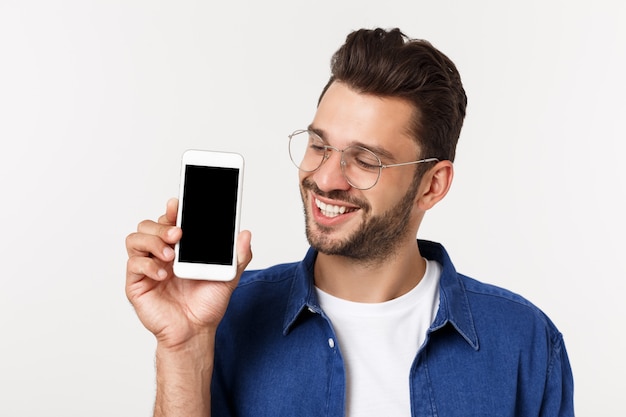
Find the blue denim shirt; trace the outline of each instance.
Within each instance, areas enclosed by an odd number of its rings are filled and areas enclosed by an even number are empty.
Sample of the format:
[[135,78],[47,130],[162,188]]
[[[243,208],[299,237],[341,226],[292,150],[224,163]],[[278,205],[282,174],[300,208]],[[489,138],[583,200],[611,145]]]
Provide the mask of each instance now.
[[[520,416],[573,416],[573,379],[562,336],[545,314],[523,298],[506,290],[482,283],[457,273],[444,248],[437,243],[418,241],[421,255],[443,265],[440,281],[440,307],[423,345],[417,353],[409,375],[412,416],[460,416]],[[310,249],[302,262],[275,266],[265,270],[245,272],[216,335],[215,365],[212,384],[212,417],[236,416],[241,417],[315,416],[338,417],[344,415],[346,382],[341,352],[331,323],[319,306],[314,287],[313,270],[316,252]]]

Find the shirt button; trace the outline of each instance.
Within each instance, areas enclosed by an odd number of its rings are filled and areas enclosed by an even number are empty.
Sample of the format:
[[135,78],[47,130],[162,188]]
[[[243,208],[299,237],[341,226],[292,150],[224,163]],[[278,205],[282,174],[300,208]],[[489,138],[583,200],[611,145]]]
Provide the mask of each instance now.
[[308,307],[308,311],[312,313],[316,313],[314,309],[312,307]]
[[329,338],[328,340],[328,344],[331,349],[335,347],[335,343],[333,338]]

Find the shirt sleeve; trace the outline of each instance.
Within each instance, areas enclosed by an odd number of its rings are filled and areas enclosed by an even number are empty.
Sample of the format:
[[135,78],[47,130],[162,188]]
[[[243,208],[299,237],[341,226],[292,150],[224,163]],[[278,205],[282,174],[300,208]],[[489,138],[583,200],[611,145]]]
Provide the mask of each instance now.
[[563,340],[562,335],[559,333],[553,344],[551,364],[548,370],[546,385],[540,417],[574,417],[573,392],[573,376],[569,360]]

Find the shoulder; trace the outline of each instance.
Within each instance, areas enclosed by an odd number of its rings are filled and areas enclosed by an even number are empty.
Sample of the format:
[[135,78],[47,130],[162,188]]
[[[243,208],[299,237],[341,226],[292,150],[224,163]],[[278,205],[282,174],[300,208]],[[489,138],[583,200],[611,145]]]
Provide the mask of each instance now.
[[545,335],[554,343],[561,339],[561,334],[546,313],[522,295],[501,287],[482,282],[458,273],[458,278],[465,291],[470,309],[477,328],[483,325],[503,331],[506,329],[505,333],[521,333],[528,337],[532,333]]
[[457,275],[468,294],[480,297],[493,298],[494,301],[498,301],[506,303],[511,303],[523,305],[532,309],[537,307],[521,295],[505,288],[487,283],[459,273]]
[[275,265],[265,269],[261,269],[246,271],[242,274],[237,290],[244,289],[265,283],[270,284],[275,283],[279,283],[293,279],[298,267],[299,262],[292,263],[288,263]]
[[280,306],[284,306],[287,301],[292,290],[293,284],[298,275],[299,263],[287,263],[277,265],[264,269],[246,271],[243,273],[238,285],[232,295],[227,313],[227,317],[250,314],[252,312],[255,316],[261,310],[268,312],[272,310],[274,314],[279,314]]
[[468,298],[480,301],[486,303],[501,304],[511,308],[519,306],[523,310],[529,311],[533,314],[544,315],[537,306],[523,296],[505,288],[487,283],[459,273],[457,275],[467,294]]

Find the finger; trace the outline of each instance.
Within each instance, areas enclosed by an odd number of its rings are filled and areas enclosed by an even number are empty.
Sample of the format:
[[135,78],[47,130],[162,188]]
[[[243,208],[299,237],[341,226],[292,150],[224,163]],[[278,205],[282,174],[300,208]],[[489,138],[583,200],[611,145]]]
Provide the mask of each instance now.
[[127,262],[127,285],[129,285],[147,277],[156,281],[161,281],[166,279],[172,275],[171,265],[169,265],[155,258],[151,258],[140,256],[130,256]]
[[166,224],[159,223],[149,220],[144,220],[139,224],[137,229],[138,233],[150,235],[154,235],[159,237],[165,242],[171,245],[177,243],[180,239],[182,235],[182,231],[180,228]]
[[175,256],[174,251],[170,245],[158,236],[138,232],[127,235],[126,242],[127,253],[129,257],[136,256],[150,257],[151,256],[155,257],[165,262],[172,262]]
[[174,225],[176,224],[178,209],[178,198],[172,198],[167,201],[166,207],[166,213],[160,216],[157,223],[168,225]]
[[165,213],[159,217],[159,224],[165,224],[169,226],[174,226],[176,223],[176,217],[178,214],[178,198],[170,198],[167,202],[165,209]]
[[176,223],[179,203],[179,200],[176,198],[170,198],[167,203],[166,208],[166,218],[168,222],[168,224],[173,225],[177,224]]

